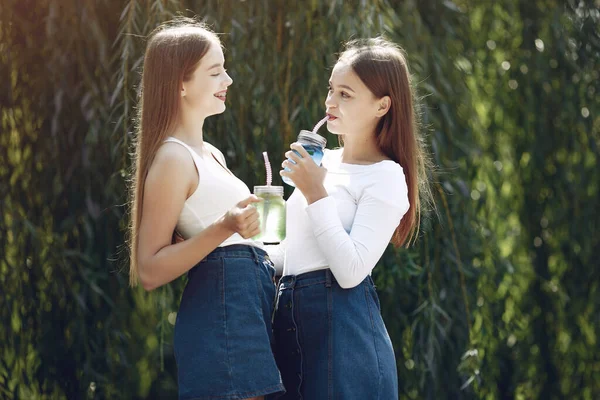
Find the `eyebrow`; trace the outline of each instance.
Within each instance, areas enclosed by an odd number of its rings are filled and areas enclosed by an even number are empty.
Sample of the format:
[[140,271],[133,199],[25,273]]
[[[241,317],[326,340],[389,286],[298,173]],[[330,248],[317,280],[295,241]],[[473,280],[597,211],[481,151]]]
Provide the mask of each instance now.
[[[352,88],[346,85],[338,85],[339,88],[342,88],[350,90],[350,91],[355,92]],[[329,81],[329,85],[332,86],[333,86],[331,81]]]
[[220,67],[223,65],[220,63],[216,63],[218,64],[215,64],[208,68],[208,70],[210,70],[214,68]]

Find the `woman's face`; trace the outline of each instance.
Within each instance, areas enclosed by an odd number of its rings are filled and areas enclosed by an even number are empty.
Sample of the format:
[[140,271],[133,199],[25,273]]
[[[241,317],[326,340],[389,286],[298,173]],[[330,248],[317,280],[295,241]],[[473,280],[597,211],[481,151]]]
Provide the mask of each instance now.
[[389,98],[378,99],[361,80],[350,65],[338,62],[335,66],[330,77],[328,94],[325,103],[327,115],[331,118],[327,121],[327,128],[332,133],[340,135],[372,134],[382,114],[382,104],[388,102]]
[[182,104],[183,112],[189,112],[206,117],[224,112],[226,108],[225,102],[226,100],[227,89],[233,82],[231,78],[227,73],[224,67],[224,56],[221,47],[218,43],[213,43],[193,73],[191,78],[182,84]]

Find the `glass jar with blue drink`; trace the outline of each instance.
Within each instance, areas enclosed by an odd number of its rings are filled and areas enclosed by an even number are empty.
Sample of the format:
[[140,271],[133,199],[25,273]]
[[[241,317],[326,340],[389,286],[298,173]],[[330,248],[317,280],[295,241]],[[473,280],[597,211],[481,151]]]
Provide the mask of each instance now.
[[[302,145],[311,157],[316,164],[320,166],[323,158],[324,151],[327,141],[324,137],[316,133],[306,130],[301,130],[297,138],[297,142]],[[296,187],[292,180],[287,177],[282,177],[282,180],[287,184],[291,186]],[[293,151],[300,155],[297,151]],[[287,159],[293,163],[294,161]],[[286,167],[285,170],[290,171]]]

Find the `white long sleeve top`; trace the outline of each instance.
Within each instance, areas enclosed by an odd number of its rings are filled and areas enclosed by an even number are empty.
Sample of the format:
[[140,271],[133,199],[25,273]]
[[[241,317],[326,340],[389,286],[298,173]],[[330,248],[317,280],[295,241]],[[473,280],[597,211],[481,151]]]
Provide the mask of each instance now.
[[295,190],[287,201],[285,253],[283,275],[296,275],[312,271],[329,268],[342,288],[352,288],[361,283],[371,272],[383,254],[402,218],[409,208],[408,192],[405,175],[401,166],[396,162],[388,160],[369,165],[346,164],[341,161],[342,149],[324,151],[323,164],[328,170],[324,183],[328,196],[309,205],[300,190]]

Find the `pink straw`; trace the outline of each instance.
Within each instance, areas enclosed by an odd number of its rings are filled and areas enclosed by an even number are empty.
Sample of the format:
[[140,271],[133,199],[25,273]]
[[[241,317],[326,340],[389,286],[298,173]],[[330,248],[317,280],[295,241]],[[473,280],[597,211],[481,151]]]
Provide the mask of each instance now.
[[262,153],[264,159],[266,171],[266,184],[267,186],[271,186],[272,180],[272,173],[271,166],[269,161],[267,152],[266,151]]
[[324,118],[317,123],[313,129],[312,133],[314,133],[316,134],[318,130],[329,118],[329,116],[325,116]]

